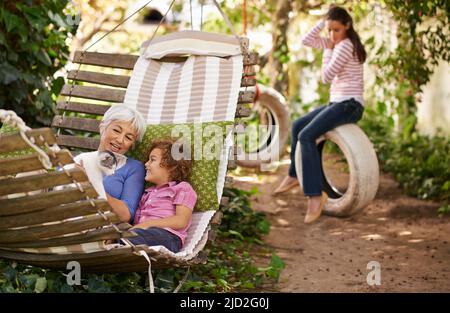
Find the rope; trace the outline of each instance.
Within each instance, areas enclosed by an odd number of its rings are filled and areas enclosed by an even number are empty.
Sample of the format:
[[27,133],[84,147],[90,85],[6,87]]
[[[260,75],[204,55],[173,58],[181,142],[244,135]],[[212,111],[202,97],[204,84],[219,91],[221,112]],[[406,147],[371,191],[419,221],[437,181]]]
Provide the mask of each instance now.
[[192,0],[189,0],[190,6],[190,18],[191,30],[193,30],[193,20],[192,5]]
[[145,251],[141,250],[137,252],[142,256],[148,261],[148,269],[149,287],[149,291],[150,293],[154,293],[154,283],[151,271],[151,261],[149,257]]
[[188,266],[187,270],[183,278],[179,283],[177,287],[174,289],[173,293],[178,293],[178,292],[187,279],[190,269],[190,266]]
[[224,13],[220,6],[216,0],[213,0],[213,2],[219,11],[225,21],[230,29],[233,35],[239,39],[239,38],[231,22],[228,18]]
[[203,11],[204,3],[205,2],[201,1],[201,12],[200,27],[200,31],[204,30],[203,29]]
[[247,0],[243,0],[243,34],[246,35],[247,33]]
[[136,11],[126,18],[112,29],[105,34],[100,38],[97,40],[87,48],[83,51],[87,51],[88,50],[97,43],[114,31],[120,26],[133,16],[139,12],[143,9],[154,0],[150,0]]
[[176,0],[173,0],[170,5],[168,9],[159,23],[156,28],[152,35],[152,36],[149,41],[149,47],[150,45],[150,44],[154,38],[161,24],[162,24],[166,17],[173,5],[175,1]]
[[[35,144],[36,140],[32,137],[28,138],[26,132],[31,130],[31,128],[27,126],[21,118],[13,111],[0,109],[0,118],[1,122],[10,125],[10,126],[18,128],[21,137],[32,149],[36,151],[38,158],[45,169],[49,170],[53,167],[52,163],[47,153],[40,148]],[[40,136],[40,140],[44,142],[49,149],[50,147],[42,136]],[[55,149],[59,149],[55,143],[56,147]]]

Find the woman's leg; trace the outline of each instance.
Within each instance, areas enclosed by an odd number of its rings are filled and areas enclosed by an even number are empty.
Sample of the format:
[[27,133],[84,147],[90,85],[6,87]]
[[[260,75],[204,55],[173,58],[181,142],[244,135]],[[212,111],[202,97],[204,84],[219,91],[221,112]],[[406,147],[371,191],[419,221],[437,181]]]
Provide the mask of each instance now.
[[353,100],[349,100],[344,102],[334,103],[328,106],[313,118],[309,124],[301,130],[298,136],[301,145],[302,157],[303,187],[305,196],[320,196],[322,191],[322,173],[320,163],[320,156],[316,144],[317,138],[332,129],[344,124],[356,122],[360,118],[359,109],[360,104]]
[[328,107],[324,105],[319,107],[298,119],[293,123],[291,132],[292,136],[291,149],[290,155],[291,163],[289,167],[288,175],[291,177],[297,177],[296,173],[295,162],[295,152],[298,141],[298,137],[300,132],[322,111]]
[[349,100],[342,102],[333,104],[329,106],[319,114],[300,132],[299,136],[302,152],[302,174],[304,194],[309,197],[308,202],[308,211],[305,217],[305,223],[311,223],[317,219],[320,215],[323,207],[326,201],[326,194],[322,194],[322,173],[320,163],[320,156],[316,144],[316,140],[319,136],[332,129],[338,126],[349,123],[356,123],[361,117],[364,109],[359,103],[353,100]]
[[300,132],[308,123],[324,109],[326,108],[326,106],[322,106],[312,111],[293,122],[291,133],[292,137],[290,157],[291,161],[288,172],[288,176],[284,178],[284,179],[281,183],[276,189],[273,194],[276,194],[284,192],[290,189],[295,186],[299,185],[297,178],[295,166],[295,152],[298,140],[297,139]]

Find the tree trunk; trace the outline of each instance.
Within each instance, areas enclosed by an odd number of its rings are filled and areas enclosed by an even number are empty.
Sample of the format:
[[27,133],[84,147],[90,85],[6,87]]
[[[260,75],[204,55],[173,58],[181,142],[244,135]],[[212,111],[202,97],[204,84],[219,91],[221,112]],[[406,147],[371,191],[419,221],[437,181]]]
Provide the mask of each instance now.
[[270,85],[282,94],[286,96],[288,91],[288,76],[287,69],[285,68],[288,57],[289,51],[287,43],[287,32],[289,25],[289,14],[292,9],[292,0],[277,1],[276,13],[272,20],[273,30],[274,28],[272,40],[273,43],[271,52],[269,58],[269,62],[270,72],[272,73],[271,78]]

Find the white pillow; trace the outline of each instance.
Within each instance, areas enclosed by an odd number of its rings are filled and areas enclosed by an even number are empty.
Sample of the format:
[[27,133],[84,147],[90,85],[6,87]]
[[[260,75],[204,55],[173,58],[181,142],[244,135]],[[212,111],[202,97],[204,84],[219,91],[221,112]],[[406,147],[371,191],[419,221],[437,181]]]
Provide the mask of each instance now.
[[147,59],[159,59],[168,56],[195,55],[224,57],[233,56],[241,54],[240,44],[237,37],[220,34],[197,31],[181,31],[154,38],[145,42],[141,45],[141,55]]

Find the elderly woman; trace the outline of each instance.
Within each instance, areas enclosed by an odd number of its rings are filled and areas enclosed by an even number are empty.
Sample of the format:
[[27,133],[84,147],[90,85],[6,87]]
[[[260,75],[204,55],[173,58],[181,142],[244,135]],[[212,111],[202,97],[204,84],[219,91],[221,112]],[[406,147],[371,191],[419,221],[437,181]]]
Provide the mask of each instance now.
[[[144,189],[145,177],[146,174],[144,166],[141,162],[128,157],[124,165],[117,168],[113,175],[105,176],[103,182],[107,200],[113,211],[119,218],[122,222],[132,222],[142,194]],[[138,141],[142,140],[145,130],[145,122],[140,113],[131,108],[121,104],[115,104],[104,115],[100,125],[100,143],[98,149],[100,151],[108,150],[115,153],[124,154]]]

